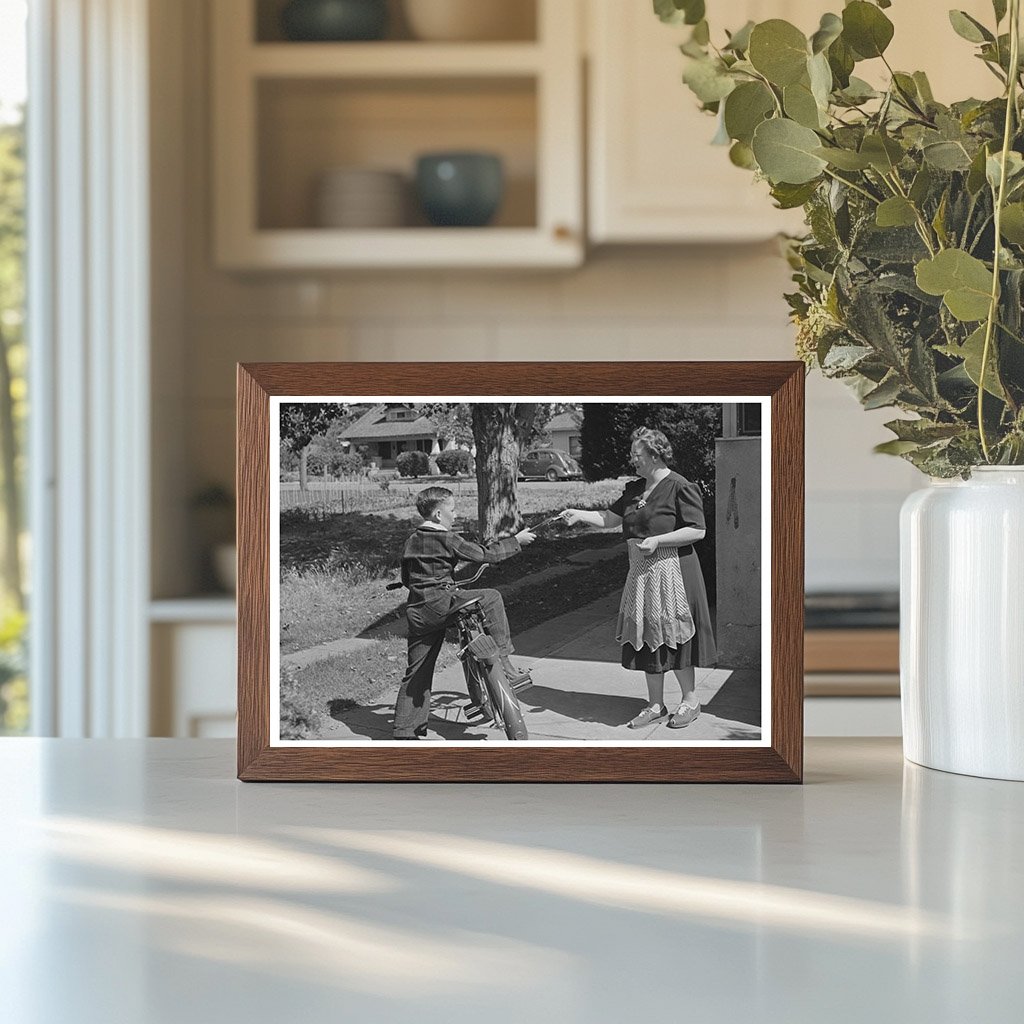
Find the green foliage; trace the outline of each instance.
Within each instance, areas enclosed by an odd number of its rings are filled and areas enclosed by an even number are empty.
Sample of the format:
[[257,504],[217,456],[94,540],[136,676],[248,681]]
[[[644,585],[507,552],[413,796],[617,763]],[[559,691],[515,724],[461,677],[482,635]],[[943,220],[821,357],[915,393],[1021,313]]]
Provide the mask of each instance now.
[[450,449],[440,453],[436,458],[437,466],[444,475],[469,474],[472,461],[469,451],[462,449]]
[[632,431],[640,426],[663,430],[673,447],[675,467],[682,475],[698,484],[706,495],[714,493],[714,469],[715,439],[721,434],[721,408],[718,404],[587,403],[584,407],[581,435],[582,454],[579,460],[586,479],[595,480],[633,473],[629,460]]
[[[696,22],[679,16],[685,4],[671,0],[654,3],[661,20],[694,25],[682,49],[687,65],[683,76],[706,112],[720,116],[720,131],[732,162],[767,180],[779,208],[803,207],[808,231],[785,246],[797,289],[787,297],[797,332],[797,350],[808,366],[847,383],[867,409],[893,407],[912,417],[889,424],[896,438],[878,449],[901,457],[933,476],[968,475],[974,464],[1024,464],[1024,334],[1021,311],[1024,270],[1024,131],[1021,127],[1019,36],[1020,0],[993,0],[993,25],[959,11],[949,12],[949,22],[1002,84],[1002,94],[945,105],[936,101],[925,74],[891,69],[885,56],[894,34],[886,0],[852,0],[838,13],[824,13],[810,36],[781,18],[747,24],[716,45],[703,12]],[[889,85],[879,92],[855,75],[857,63],[880,60],[889,74]]]
[[411,450],[400,453],[396,460],[396,467],[400,475],[404,477],[417,477],[429,475],[429,458],[427,454],[420,451]]
[[332,425],[338,421],[346,421],[352,417],[352,411],[349,405],[342,403],[282,403],[280,407],[280,436],[283,444],[296,454],[309,445],[320,435],[324,435]]

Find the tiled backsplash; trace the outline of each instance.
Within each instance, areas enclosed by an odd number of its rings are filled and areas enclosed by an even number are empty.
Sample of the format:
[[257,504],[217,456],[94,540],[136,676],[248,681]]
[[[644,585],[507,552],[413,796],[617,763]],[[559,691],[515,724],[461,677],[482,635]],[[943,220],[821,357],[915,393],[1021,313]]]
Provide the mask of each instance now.
[[[521,360],[792,359],[792,332],[781,296],[787,285],[787,269],[770,244],[759,247],[651,248],[596,254],[586,266],[574,272],[515,273],[428,272],[356,274],[338,278],[235,278],[212,271],[202,259],[191,261],[186,291],[189,373],[186,379],[188,461],[197,483],[232,478],[234,361],[338,359],[375,360]],[[898,460],[871,454],[872,445],[885,438],[885,413],[866,414],[841,384],[808,377],[807,428],[807,581],[809,589],[873,589],[897,586],[897,512],[904,497],[918,482],[916,471]]]

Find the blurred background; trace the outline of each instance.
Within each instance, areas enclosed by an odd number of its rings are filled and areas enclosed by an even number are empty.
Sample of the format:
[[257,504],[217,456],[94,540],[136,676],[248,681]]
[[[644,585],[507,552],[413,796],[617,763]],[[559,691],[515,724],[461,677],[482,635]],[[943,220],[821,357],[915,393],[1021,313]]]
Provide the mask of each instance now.
[[[802,230],[797,214],[774,210],[762,189],[710,142],[716,131],[680,82],[682,33],[659,23],[646,0],[84,0],[0,0],[0,566],[0,713],[3,732],[69,735],[231,735],[234,727],[234,602],[229,593],[233,506],[235,362],[270,360],[586,360],[792,359],[795,341],[783,297],[789,278],[775,236]],[[809,733],[897,733],[896,614],[898,509],[920,480],[907,463],[872,454],[887,413],[865,413],[840,384],[807,378],[807,720]],[[961,47],[941,10],[924,0],[900,0],[888,13],[896,24],[893,66],[912,36],[939,99],[993,93],[983,67],[947,58]],[[750,18],[785,17],[812,32],[825,8],[821,0],[708,0],[713,36]]]

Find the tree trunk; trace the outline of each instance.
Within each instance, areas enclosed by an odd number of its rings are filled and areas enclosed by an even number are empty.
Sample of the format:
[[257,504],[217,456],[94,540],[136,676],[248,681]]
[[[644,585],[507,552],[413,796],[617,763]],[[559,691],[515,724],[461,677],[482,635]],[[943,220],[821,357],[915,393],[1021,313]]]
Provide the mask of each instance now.
[[307,443],[301,450],[299,454],[299,482],[300,492],[305,494],[307,490],[307,464],[309,448],[310,447]]
[[516,481],[520,457],[518,407],[514,404],[493,404],[475,403],[472,410],[473,431],[476,448],[476,471],[478,491],[478,515],[482,539],[486,543],[498,537],[514,534],[520,529],[522,520],[517,500]]
[[19,608],[24,611],[21,560],[19,542],[21,527],[21,507],[19,483],[17,477],[17,456],[13,397],[11,392],[12,376],[8,359],[7,344],[0,324],[0,474],[2,478],[2,503],[4,515],[3,534],[3,544],[4,586]]

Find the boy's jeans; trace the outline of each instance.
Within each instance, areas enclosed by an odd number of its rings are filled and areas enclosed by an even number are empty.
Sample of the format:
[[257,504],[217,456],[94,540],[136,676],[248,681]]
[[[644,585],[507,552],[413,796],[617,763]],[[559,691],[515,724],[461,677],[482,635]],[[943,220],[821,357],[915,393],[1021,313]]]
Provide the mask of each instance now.
[[504,658],[513,652],[504,604],[500,593],[494,589],[445,591],[438,599],[407,608],[408,634],[408,667],[399,689],[395,710],[394,739],[406,739],[426,736],[434,668],[443,641],[451,605],[479,597],[487,628]]

